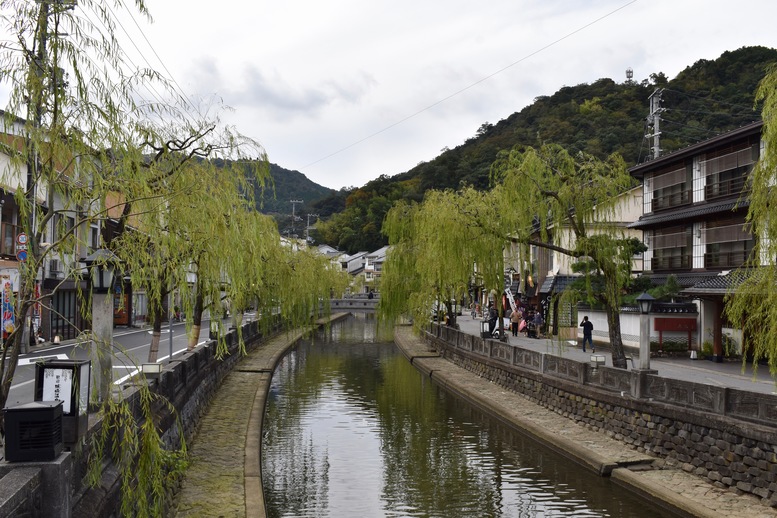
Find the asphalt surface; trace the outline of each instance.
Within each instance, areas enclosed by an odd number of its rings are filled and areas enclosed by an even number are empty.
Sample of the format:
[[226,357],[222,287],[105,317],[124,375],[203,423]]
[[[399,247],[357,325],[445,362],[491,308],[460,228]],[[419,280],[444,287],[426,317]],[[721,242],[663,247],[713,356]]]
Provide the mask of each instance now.
[[[651,357],[650,368],[658,371],[658,375],[668,378],[677,379],[718,386],[769,394],[777,394],[777,379],[770,374],[767,365],[755,365],[755,371],[752,363],[743,364],[740,360],[717,363],[702,359],[693,360],[688,357]],[[517,337],[513,337],[508,330],[508,342],[529,349],[581,361],[590,361],[591,352],[582,352],[582,330],[575,344],[564,341],[558,341],[546,338],[528,338],[521,332]],[[482,319],[472,317],[467,313],[456,318],[462,332],[479,336]],[[596,344],[596,354],[606,356],[606,365],[612,366],[611,352],[606,345]],[[639,350],[629,348],[626,354],[633,357],[633,367],[639,367]],[[628,364],[628,369],[632,369],[632,365]]]

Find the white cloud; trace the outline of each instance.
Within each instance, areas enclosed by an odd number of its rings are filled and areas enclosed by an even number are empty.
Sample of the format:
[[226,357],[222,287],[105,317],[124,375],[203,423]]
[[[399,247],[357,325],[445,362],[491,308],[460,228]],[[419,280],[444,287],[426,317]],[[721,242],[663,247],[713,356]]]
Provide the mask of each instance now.
[[483,122],[495,123],[530,104],[536,96],[553,95],[561,86],[589,83],[605,76],[623,82],[627,66],[633,68],[636,81],[660,71],[672,77],[699,59],[715,59],[723,52],[749,45],[777,46],[777,33],[773,29],[777,3],[770,0],[750,0],[734,4],[722,0],[694,1],[646,0],[512,0],[427,2],[415,0],[337,0],[330,2],[291,0],[286,2],[223,0],[215,4],[201,0],[167,0],[148,3],[156,23],[142,28],[163,63],[189,94],[207,97],[215,94],[236,110],[227,117],[241,131],[263,143],[272,161],[288,169],[299,169],[315,182],[334,188],[361,184],[382,174],[396,175],[438,155],[442,147],[454,147],[473,136]]

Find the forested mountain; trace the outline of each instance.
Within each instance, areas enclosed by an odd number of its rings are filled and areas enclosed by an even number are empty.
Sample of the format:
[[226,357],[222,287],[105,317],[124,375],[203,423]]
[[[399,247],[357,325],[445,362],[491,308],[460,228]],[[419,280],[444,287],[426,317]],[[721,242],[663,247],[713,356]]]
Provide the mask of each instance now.
[[777,50],[763,47],[744,47],[738,50],[725,52],[717,60],[699,60],[670,80],[661,71],[650,75],[650,79],[639,83],[632,81],[618,83],[605,77],[593,83],[562,87],[555,94],[536,98],[532,104],[495,124],[485,123],[462,145],[446,150],[434,159],[395,176],[382,176],[358,188],[340,191],[312,205],[322,215],[342,207],[317,226],[316,239],[345,251],[374,250],[385,244],[385,238],[381,233],[382,221],[388,208],[399,199],[421,200],[426,189],[456,189],[467,184],[482,189],[489,188],[489,170],[499,151],[519,146],[538,146],[544,143],[558,143],[572,152],[582,150],[602,158],[614,152],[621,153],[629,166],[646,160],[650,147],[645,137],[650,95],[658,88],[663,88],[661,148],[665,154],[760,118],[760,107],[754,107],[755,91],[769,64],[777,61]]
[[[332,197],[338,192],[315,183],[298,171],[286,169],[275,164],[270,163],[270,173],[273,184],[268,184],[263,194],[257,186],[255,192],[258,210],[275,218],[281,233],[291,229],[292,205],[291,201],[295,200],[301,202],[293,204],[295,215],[300,218],[294,225],[295,233],[302,234],[307,223],[307,214],[316,214],[324,218],[335,212],[343,210],[344,206],[336,206],[333,210],[325,211],[317,209],[312,209],[313,204]],[[316,219],[311,219],[312,224]]]

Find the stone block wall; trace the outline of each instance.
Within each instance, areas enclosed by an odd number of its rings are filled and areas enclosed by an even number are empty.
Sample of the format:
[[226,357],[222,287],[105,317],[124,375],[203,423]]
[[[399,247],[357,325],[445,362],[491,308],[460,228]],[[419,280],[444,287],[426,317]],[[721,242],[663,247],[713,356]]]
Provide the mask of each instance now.
[[579,362],[461,333],[454,329],[448,328],[427,333],[425,338],[433,343],[442,356],[460,366],[577,422],[583,423],[633,447],[661,458],[674,459],[684,470],[706,478],[718,487],[729,487],[761,497],[765,505],[777,506],[777,396],[663,378],[650,374],[604,367],[595,370],[586,362]]
[[33,467],[28,467],[23,469],[11,470],[0,476],[0,517],[25,516],[41,516],[42,510],[40,490],[41,482],[41,469]]

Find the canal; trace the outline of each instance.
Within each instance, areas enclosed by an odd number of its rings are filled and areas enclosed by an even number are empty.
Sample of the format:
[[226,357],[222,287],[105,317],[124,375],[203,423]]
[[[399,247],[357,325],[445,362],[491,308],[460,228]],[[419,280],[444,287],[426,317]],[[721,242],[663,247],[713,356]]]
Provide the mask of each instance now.
[[408,362],[388,338],[380,336],[372,314],[361,314],[336,323],[290,350],[275,370],[267,404],[262,441],[262,465],[267,517],[528,517],[541,516],[652,517],[669,516],[602,477],[575,464],[485,414],[431,382]]

